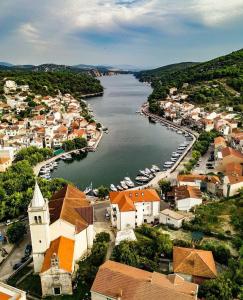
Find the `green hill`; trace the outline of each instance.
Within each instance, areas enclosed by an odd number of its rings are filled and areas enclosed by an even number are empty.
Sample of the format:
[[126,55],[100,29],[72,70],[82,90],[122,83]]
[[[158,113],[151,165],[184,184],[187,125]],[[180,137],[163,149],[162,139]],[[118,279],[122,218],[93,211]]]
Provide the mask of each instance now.
[[[242,49],[223,56],[219,57],[204,63],[188,63],[176,64],[167,66],[153,70],[143,71],[136,74],[137,78],[141,81],[150,81],[154,90],[148,99],[151,101],[155,101],[165,97],[170,87],[177,87],[181,93],[183,92],[189,95],[189,100],[202,105],[206,105],[212,102],[217,102],[223,105],[229,105],[233,106],[235,110],[243,110],[243,49]],[[188,83],[187,87],[182,83]]]

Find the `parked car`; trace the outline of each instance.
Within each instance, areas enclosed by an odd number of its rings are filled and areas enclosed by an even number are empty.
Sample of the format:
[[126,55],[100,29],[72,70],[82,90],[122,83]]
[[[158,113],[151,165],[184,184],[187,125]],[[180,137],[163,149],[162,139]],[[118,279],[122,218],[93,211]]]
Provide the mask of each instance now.
[[14,263],[13,270],[16,270],[21,267],[22,263],[20,262],[15,264]]
[[213,166],[212,163],[206,163],[206,166]]
[[25,248],[25,256],[29,256],[32,252],[32,245],[31,244],[27,244]]
[[26,262],[29,258],[29,256],[27,255],[21,258],[21,263],[22,263]]
[[206,168],[210,169],[214,169],[214,167],[213,166],[209,166]]

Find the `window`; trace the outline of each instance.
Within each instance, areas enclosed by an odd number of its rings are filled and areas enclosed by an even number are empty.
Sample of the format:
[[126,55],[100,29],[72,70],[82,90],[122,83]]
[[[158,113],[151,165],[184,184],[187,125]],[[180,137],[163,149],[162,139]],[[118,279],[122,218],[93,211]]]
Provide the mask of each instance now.
[[137,226],[137,222],[135,222],[135,226]]
[[38,216],[38,223],[42,224],[40,223],[42,223],[42,219],[41,216]]
[[144,192],[142,192],[141,195],[144,196]]
[[138,193],[135,193],[135,196],[138,197]]
[[61,293],[61,287],[54,287],[53,289],[54,295],[60,295]]
[[137,219],[137,216],[134,217]]
[[39,244],[40,243],[43,241],[39,240]]
[[38,223],[38,219],[37,216],[34,216],[34,219],[35,223]]

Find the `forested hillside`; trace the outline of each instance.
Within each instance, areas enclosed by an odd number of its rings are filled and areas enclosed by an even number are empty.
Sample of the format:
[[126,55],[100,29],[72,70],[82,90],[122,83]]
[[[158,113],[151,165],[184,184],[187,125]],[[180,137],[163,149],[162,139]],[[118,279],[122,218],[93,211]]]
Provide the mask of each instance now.
[[[139,72],[136,76],[142,81],[149,81],[154,89],[153,93],[149,98],[154,100],[164,98],[170,87],[177,87],[181,91],[189,95],[189,100],[199,104],[205,104],[212,102],[218,102],[223,105],[232,105],[236,111],[243,111],[243,48],[230,54],[202,63],[185,63],[172,65],[153,70]],[[184,83],[188,83],[185,88]]]
[[0,94],[3,93],[3,86],[6,79],[10,79],[16,81],[16,83],[20,85],[24,84],[28,84],[32,92],[36,94],[47,95],[56,95],[59,89],[62,93],[70,93],[75,96],[77,95],[102,92],[103,88],[100,83],[101,82],[94,77],[84,73],[80,73],[69,71],[61,71],[45,72],[41,71],[37,72],[33,72],[24,70],[2,70],[0,73]]

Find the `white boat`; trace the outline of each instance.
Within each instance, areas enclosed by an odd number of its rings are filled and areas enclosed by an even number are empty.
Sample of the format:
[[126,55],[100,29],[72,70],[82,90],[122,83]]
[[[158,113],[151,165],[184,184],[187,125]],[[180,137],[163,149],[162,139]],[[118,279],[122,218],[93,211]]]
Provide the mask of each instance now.
[[125,181],[132,181],[130,177],[125,177],[125,179],[124,177]]
[[111,184],[110,186],[110,190],[113,191],[117,191],[117,189],[114,184]]
[[157,172],[161,171],[160,170],[160,168],[156,165],[152,165],[152,168]]
[[148,168],[146,168],[145,171],[147,174],[151,174],[151,170]]
[[178,158],[182,155],[181,154],[176,152],[177,153],[173,153],[172,156],[174,158]]
[[137,181],[144,182],[148,182],[149,180],[149,178],[144,176],[138,176],[134,179]]
[[140,173],[143,177],[144,176],[148,177],[149,175],[150,174],[146,174],[148,173],[143,170],[139,170],[139,175]]
[[126,190],[127,188],[128,190],[128,187],[125,182],[126,181],[121,181],[120,183],[122,188]]
[[117,185],[117,189],[120,191],[123,191],[123,188],[119,185]]
[[133,182],[130,180],[125,180],[125,184],[130,188],[131,188],[135,186]]
[[172,157],[171,160],[172,162],[176,162],[178,159],[179,158]]
[[87,194],[91,192],[92,190],[92,181],[90,185],[91,186],[86,187],[84,191],[85,194]]
[[98,195],[98,189],[93,189],[93,195],[97,197]]

